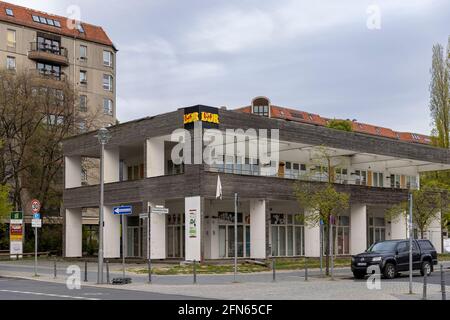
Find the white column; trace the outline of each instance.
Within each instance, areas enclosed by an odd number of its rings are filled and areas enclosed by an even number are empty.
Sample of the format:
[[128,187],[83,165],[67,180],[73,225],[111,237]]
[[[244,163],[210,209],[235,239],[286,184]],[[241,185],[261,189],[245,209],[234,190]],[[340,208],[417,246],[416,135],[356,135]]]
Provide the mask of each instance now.
[[120,215],[113,215],[113,206],[104,206],[104,258],[120,258],[120,250],[121,252],[120,243],[121,232]]
[[185,226],[186,230],[185,235],[185,241],[186,261],[194,261],[192,260],[201,261],[201,229],[202,203],[202,199],[199,195],[195,197],[191,197],[185,198]]
[[426,233],[425,234],[425,238],[426,238],[431,241],[434,246],[436,249],[437,253],[442,253],[443,251],[441,238],[442,230],[441,224],[440,213],[439,213],[437,218],[433,220],[430,224]]
[[65,212],[65,257],[71,258],[75,258],[82,257],[82,211],[80,207],[76,209],[66,209]]
[[120,155],[119,150],[118,148],[114,148],[112,149],[105,149],[104,158],[104,172],[105,170],[104,181],[105,183],[109,183],[118,182],[120,179]]
[[[304,229],[305,234],[304,238],[305,244],[305,256],[308,257],[320,257],[320,226],[318,225],[311,225],[305,224]],[[313,213],[312,212],[307,210],[305,210],[305,215],[309,215]]]
[[81,165],[81,156],[72,156],[68,157],[65,157],[65,189],[80,187],[82,182],[81,181],[82,168]]
[[407,218],[406,216],[403,212],[401,215],[391,220],[391,238],[392,240],[405,239],[409,238],[408,233],[408,229]]
[[154,177],[163,176],[165,173],[165,167],[164,163],[165,155],[164,140],[161,138],[152,138],[147,140],[146,157],[146,168],[147,178]]
[[262,199],[258,200],[250,200],[250,236],[251,258],[256,259],[266,259],[266,201]]
[[[150,224],[151,246],[150,245],[151,251],[151,259],[167,259],[166,248],[166,215],[151,214]],[[160,202],[149,203],[150,207],[158,205],[165,205],[164,201],[158,201]]]
[[367,249],[367,206],[363,204],[351,204],[350,229],[350,251],[352,255],[357,254],[363,252]]

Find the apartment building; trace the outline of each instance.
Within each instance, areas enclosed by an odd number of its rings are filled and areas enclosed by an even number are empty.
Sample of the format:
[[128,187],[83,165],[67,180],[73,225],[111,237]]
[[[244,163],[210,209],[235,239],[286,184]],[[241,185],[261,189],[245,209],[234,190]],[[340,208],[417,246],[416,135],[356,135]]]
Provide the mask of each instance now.
[[69,81],[80,96],[75,109],[77,116],[77,124],[82,132],[102,127],[116,124],[116,48],[102,27],[96,26],[83,22],[76,23],[68,18],[34,10],[0,1],[0,68],[18,72],[22,71],[35,73],[55,81]]
[[[233,257],[236,249],[240,258],[264,259],[271,256],[284,257],[304,256],[317,257],[320,252],[320,226],[304,224],[300,217],[310,214],[310,209],[298,202],[294,194],[294,183],[299,180],[306,180],[313,184],[322,184],[332,175],[335,188],[350,195],[350,208],[336,219],[335,255],[355,254],[363,251],[375,241],[407,238],[408,226],[404,218],[390,220],[385,216],[386,209],[408,199],[409,190],[420,188],[420,173],[450,169],[450,150],[433,147],[428,137],[419,134],[397,132],[390,129],[352,121],[354,131],[348,132],[327,127],[328,119],[306,112],[275,106],[266,97],[257,97],[249,106],[233,110],[203,106],[188,107],[172,112],[125,123],[109,128],[112,137],[105,149],[105,194],[104,211],[105,257],[119,257],[121,238],[120,217],[113,214],[113,208],[120,205],[132,205],[133,214],[124,218],[126,231],[122,240],[127,245],[125,255],[129,257],[146,257],[147,239],[146,222],[139,217],[155,206],[165,206],[170,212],[166,215],[150,214],[151,254],[152,259],[177,259],[184,260],[225,259]],[[65,257],[82,257],[82,213],[85,208],[99,208],[99,185],[83,186],[80,179],[81,157],[100,158],[100,146],[94,132],[66,139],[63,144],[66,168],[64,199],[65,221]],[[217,145],[224,144],[223,151],[215,154],[212,162],[192,162],[192,153],[183,153],[182,163],[174,161],[174,153],[180,145],[187,150],[199,149],[202,156],[213,140],[203,132],[207,127],[224,134],[229,130],[256,130],[257,134],[245,143],[263,138],[278,143],[277,161],[268,161],[260,155],[253,155],[249,144],[243,153],[235,153],[237,141],[217,141]],[[315,151],[325,147],[332,156],[334,172],[327,172],[328,167],[318,164]],[[441,252],[441,225],[436,220],[425,234]],[[238,248],[234,246],[234,193],[239,194],[238,221]],[[222,183],[222,200],[215,197],[218,175]],[[262,136],[261,129],[278,131],[278,136]]]

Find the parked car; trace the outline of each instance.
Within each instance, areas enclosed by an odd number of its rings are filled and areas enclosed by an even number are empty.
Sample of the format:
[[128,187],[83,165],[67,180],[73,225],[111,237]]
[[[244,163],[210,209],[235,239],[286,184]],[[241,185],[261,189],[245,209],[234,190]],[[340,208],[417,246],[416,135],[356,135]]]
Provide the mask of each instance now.
[[[384,278],[391,279],[395,278],[400,272],[409,270],[409,240],[390,240],[375,243],[363,253],[353,256],[352,255],[351,269],[355,278],[360,279],[364,278],[369,273],[368,268],[372,266],[378,266],[380,271]],[[413,240],[413,270],[420,270],[422,277],[425,273],[430,276],[434,269],[434,265],[438,263],[436,250],[433,245],[429,240]]]

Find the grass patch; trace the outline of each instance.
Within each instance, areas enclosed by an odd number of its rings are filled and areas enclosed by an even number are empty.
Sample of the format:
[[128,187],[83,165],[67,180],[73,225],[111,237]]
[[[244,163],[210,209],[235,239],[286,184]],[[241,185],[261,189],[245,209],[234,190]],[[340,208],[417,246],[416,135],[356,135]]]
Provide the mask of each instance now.
[[[159,267],[152,268],[152,273],[158,275],[185,275],[193,273],[193,265],[177,265],[173,266]],[[228,264],[220,265],[212,264],[197,264],[197,274],[226,274],[234,272],[234,264]],[[305,261],[302,257],[297,259],[281,258],[276,259],[276,270],[302,270],[305,266]],[[238,273],[254,273],[267,271],[271,271],[271,260],[268,261],[268,266],[249,263],[242,263],[238,264]],[[334,265],[336,267],[350,267],[350,258],[336,258]],[[320,268],[320,259],[316,258],[307,258],[308,268]],[[129,272],[140,274],[148,274],[148,268],[135,268],[133,269],[128,269]],[[325,269],[325,259],[323,265]]]
[[438,261],[450,261],[450,254],[438,254]]

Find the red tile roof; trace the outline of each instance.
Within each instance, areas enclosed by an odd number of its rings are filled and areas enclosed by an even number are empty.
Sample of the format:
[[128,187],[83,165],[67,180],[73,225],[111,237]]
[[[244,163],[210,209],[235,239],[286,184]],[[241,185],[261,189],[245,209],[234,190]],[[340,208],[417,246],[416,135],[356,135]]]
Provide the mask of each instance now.
[[[373,125],[352,121],[352,127],[354,132],[379,136],[414,143],[426,144],[430,145],[432,142],[430,137],[425,135],[405,132],[397,132],[391,129]],[[322,126],[327,126],[330,119],[314,114],[288,108],[271,105],[271,118],[280,119],[291,121],[299,122]],[[251,106],[235,109],[235,111],[251,114]]]
[[[85,32],[83,33],[74,28],[72,29],[68,27],[67,21],[72,21],[66,17],[58,16],[12,4],[0,0],[0,21],[8,22],[44,31],[58,34],[70,37],[77,38],[109,46],[114,46],[112,42],[106,33],[101,27],[82,22],[80,22]],[[61,27],[56,27],[45,24],[34,22],[32,18],[32,14],[46,18],[57,20],[61,23]],[[13,9],[14,16],[8,16],[6,13],[6,9]]]

